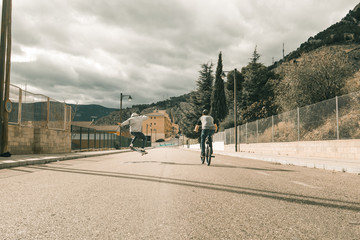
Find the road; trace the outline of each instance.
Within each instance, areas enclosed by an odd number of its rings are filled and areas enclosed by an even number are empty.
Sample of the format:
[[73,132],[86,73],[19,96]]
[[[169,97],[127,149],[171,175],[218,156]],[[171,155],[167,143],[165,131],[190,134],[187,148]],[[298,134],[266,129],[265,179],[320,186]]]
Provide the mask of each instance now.
[[37,165],[0,170],[0,239],[194,239],[360,239],[360,175],[293,166],[217,155],[211,166],[201,165],[198,152],[172,148],[158,148],[150,150],[148,155],[142,156],[135,152],[57,162],[44,165]]

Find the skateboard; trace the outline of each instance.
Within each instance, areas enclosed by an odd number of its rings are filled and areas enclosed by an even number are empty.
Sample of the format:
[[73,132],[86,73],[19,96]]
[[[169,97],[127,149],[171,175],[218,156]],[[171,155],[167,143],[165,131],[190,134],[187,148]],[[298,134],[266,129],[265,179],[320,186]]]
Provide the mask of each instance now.
[[145,151],[143,151],[134,147],[129,146],[131,147],[129,148],[133,151],[135,151],[139,153],[143,156],[144,155],[149,153],[144,150]]

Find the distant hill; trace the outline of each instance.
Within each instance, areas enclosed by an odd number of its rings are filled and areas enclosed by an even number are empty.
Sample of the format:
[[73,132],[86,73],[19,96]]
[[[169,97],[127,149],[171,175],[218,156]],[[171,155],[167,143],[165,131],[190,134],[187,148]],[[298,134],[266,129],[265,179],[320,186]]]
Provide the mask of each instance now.
[[71,105],[74,116],[72,121],[90,121],[102,118],[102,117],[106,116],[115,111],[119,111],[119,109],[112,108],[108,108],[100,105],[93,105],[95,104],[89,105],[77,105],[69,104]]
[[[75,105],[69,104],[72,108],[74,116],[72,121],[94,121],[94,125],[116,125],[120,120],[119,109],[113,108],[109,108],[99,105]],[[176,97],[170,97],[170,99],[165,100],[154,103],[148,104],[134,105],[130,108],[124,108],[122,114],[122,119],[124,120],[130,117],[131,113],[135,112],[143,114],[149,113],[156,109],[161,110],[167,110],[167,112],[173,119],[175,122],[175,118],[174,109],[182,102],[186,102],[190,94],[186,94]]]

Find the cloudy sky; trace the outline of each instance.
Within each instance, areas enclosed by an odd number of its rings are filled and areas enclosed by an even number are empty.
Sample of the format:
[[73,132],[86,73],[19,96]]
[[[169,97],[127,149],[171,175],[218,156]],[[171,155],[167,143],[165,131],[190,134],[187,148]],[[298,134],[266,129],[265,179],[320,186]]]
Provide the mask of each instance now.
[[224,70],[239,69],[248,63],[256,45],[261,56],[260,61],[267,65],[282,58],[282,46],[285,42],[285,55],[296,49],[307,39],[337,22],[360,2],[356,0],[129,0],[13,0],[13,23],[12,28],[13,38],[11,83],[34,93],[39,93],[67,103],[88,104],[98,104],[108,107],[119,108],[119,93],[130,94],[133,98],[132,104],[151,103],[187,93],[195,89],[200,65],[212,61],[216,65],[218,54],[222,50]]

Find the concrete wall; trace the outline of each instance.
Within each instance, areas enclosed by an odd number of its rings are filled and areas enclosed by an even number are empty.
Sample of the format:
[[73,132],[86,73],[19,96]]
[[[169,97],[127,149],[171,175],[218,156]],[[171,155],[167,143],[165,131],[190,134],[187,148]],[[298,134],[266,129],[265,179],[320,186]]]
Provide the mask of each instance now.
[[[360,140],[333,140],[331,141],[311,141],[289,142],[267,143],[246,144],[242,144],[238,145],[238,151],[243,152],[259,154],[266,155],[287,156],[302,157],[309,157],[324,158],[333,159],[356,160],[360,160]],[[234,144],[229,145],[224,146],[226,152],[234,152]]]
[[70,131],[56,130],[52,130],[44,128],[33,128],[24,126],[14,125],[9,125],[9,150],[11,154],[36,154],[59,153],[64,153],[71,152],[71,135]]

